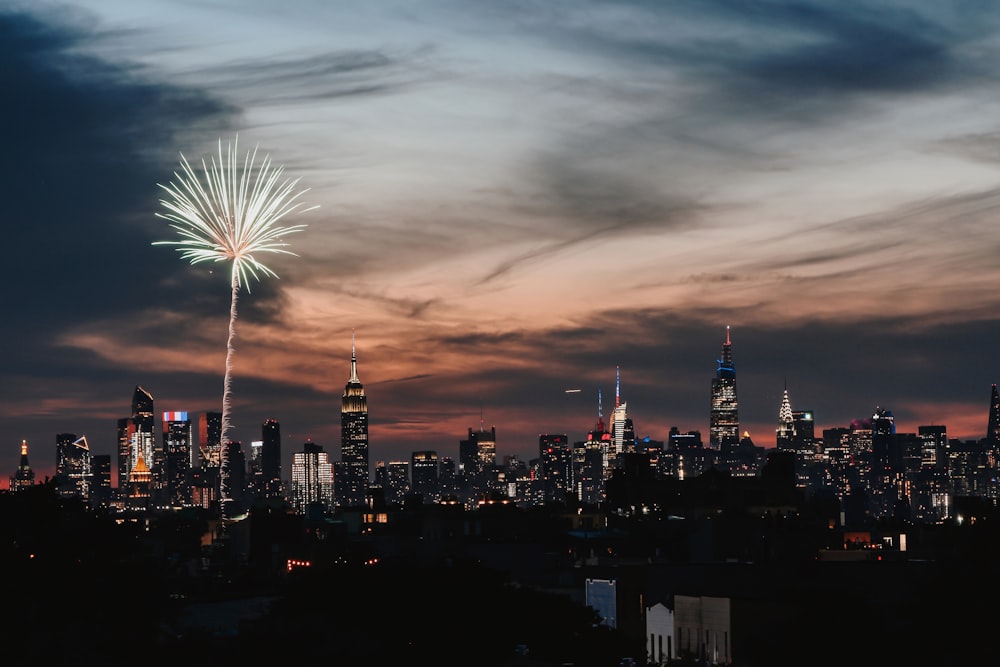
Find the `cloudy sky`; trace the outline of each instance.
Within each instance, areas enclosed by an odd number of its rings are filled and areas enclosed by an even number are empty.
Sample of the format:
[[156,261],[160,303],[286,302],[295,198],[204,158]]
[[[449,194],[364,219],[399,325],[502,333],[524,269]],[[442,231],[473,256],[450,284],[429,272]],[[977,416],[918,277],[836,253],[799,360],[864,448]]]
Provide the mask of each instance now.
[[0,379],[0,489],[16,468],[23,439],[39,477],[53,473],[56,433],[85,434],[94,453],[114,453],[116,420],[128,416],[137,384],[153,394],[157,412],[220,410],[230,294],[225,268],[187,264],[173,248],[151,244],[176,237],[157,211],[182,154],[197,161],[238,138],[240,151],[258,146],[307,190],[302,201],[320,207],[283,221],[308,227],[287,239],[297,256],[267,258],[280,278],[254,283],[241,295],[233,383],[233,435],[248,444],[268,417],[280,421],[286,459],[309,438],[339,458],[339,400],[349,376],[352,334],[371,411],[371,460],[396,460],[424,448],[454,457],[469,428],[497,426],[498,455],[537,456],[539,433],[559,432],[579,441],[614,402],[616,367],[637,434],[665,440],[671,426],[708,433],[709,387],[727,327],[731,327],[742,426],[758,445],[772,446],[781,393],[787,386],[793,409],[813,409],[819,432],[887,408],[902,432],[944,423],[953,439],[984,437],[990,389],[1000,376],[995,348],[1000,338],[1000,7],[990,2],[808,2],[709,0],[696,3],[592,0],[365,2],[230,0],[16,2],[0,1],[3,151],[0,208],[6,247]]

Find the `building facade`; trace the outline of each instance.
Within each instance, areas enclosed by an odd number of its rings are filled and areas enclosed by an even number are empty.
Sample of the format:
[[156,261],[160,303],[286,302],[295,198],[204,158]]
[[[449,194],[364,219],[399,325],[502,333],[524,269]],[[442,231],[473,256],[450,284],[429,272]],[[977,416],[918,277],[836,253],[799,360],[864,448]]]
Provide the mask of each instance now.
[[360,507],[365,506],[369,483],[369,420],[366,394],[358,375],[355,342],[352,336],[351,371],[342,396],[341,413],[341,458],[336,481],[336,500],[339,507]]
[[308,440],[303,446],[302,452],[294,452],[291,472],[290,501],[293,508],[297,513],[305,515],[310,514],[314,507],[324,512],[332,512],[334,508],[334,487],[333,468],[326,451],[319,445]]
[[118,485],[120,490],[126,487],[133,472],[142,458],[144,471],[142,475],[148,474],[154,463],[155,436],[154,429],[154,400],[150,393],[140,386],[136,386],[133,394],[131,416],[118,420]]
[[30,487],[34,485],[35,473],[30,465],[28,455],[28,445],[26,440],[22,440],[20,448],[20,458],[18,467],[14,475],[9,478],[9,490],[13,492],[19,491]]
[[188,507],[192,504],[191,483],[191,467],[193,443],[193,427],[187,412],[179,411],[169,411],[162,414],[163,459],[164,463],[163,480],[163,504],[172,507]]
[[57,435],[56,458],[56,491],[59,496],[65,498],[76,498],[89,502],[91,497],[91,490],[93,482],[93,476],[90,447],[85,436],[79,437],[71,433],[62,433]]
[[723,345],[721,358],[717,362],[716,374],[711,383],[710,425],[709,434],[709,447],[718,451],[724,444],[737,445],[740,439],[736,375],[733,359],[730,329],[727,325],[725,341]]

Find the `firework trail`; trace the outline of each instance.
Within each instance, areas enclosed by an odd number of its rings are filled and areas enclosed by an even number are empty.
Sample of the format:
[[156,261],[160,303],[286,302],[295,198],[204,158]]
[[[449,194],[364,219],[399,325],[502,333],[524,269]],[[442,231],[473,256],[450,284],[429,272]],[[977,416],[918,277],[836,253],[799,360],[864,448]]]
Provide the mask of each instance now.
[[264,155],[258,164],[256,147],[240,160],[236,141],[230,143],[224,156],[221,138],[217,156],[201,161],[203,181],[184,156],[180,156],[181,171],[174,171],[174,181],[167,185],[158,184],[169,196],[159,201],[166,211],[156,213],[157,217],[167,220],[180,237],[180,241],[155,241],[152,245],[174,245],[183,258],[193,264],[204,262],[231,262],[231,302],[223,394],[220,464],[220,497],[224,519],[231,496],[228,485],[228,436],[231,426],[231,385],[238,296],[242,285],[250,292],[249,280],[278,276],[255,256],[266,252],[296,255],[286,248],[283,236],[304,229],[304,224],[281,227],[275,225],[296,210],[307,211],[318,207],[301,208],[299,197],[309,190],[296,190],[298,179],[282,178],[283,168],[273,165],[269,155]]

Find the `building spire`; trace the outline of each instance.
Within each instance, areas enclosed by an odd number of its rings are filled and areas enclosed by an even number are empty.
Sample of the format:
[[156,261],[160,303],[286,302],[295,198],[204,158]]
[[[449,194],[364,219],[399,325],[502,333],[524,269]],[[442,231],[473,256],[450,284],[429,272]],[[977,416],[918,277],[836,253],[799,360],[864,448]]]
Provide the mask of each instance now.
[[711,385],[710,448],[719,449],[725,444],[739,444],[739,426],[735,368],[733,363],[731,329],[727,324],[725,338],[720,357],[717,361],[716,373]]
[[719,362],[719,370],[733,371],[734,369],[732,350],[731,333],[730,325],[726,325],[726,336],[724,344],[722,348],[722,356]]
[[790,424],[793,420],[793,415],[790,403],[789,395],[786,387],[784,390],[783,397],[779,411],[779,424]]
[[32,486],[34,483],[35,473],[31,468],[28,459],[28,445],[26,440],[22,440],[21,447],[20,463],[14,476],[10,478],[9,489],[15,491]]
[[357,362],[355,340],[355,332],[352,328],[352,344],[351,367],[351,374],[349,382],[356,383],[360,382],[357,371]]
[[595,427],[595,432],[599,433],[604,432],[605,428],[603,420],[602,389],[600,383],[598,386],[598,418],[597,423]]
[[618,408],[620,405],[620,367],[616,365],[616,378],[615,401],[615,408]]

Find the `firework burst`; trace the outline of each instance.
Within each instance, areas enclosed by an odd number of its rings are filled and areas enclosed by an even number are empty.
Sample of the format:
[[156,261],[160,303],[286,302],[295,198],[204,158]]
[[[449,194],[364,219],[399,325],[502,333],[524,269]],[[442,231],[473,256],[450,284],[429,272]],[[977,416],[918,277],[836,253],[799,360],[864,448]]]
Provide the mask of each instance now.
[[228,437],[231,426],[231,386],[238,297],[241,286],[249,287],[250,280],[278,276],[257,257],[264,253],[296,255],[288,249],[283,236],[303,230],[307,225],[277,226],[280,221],[296,211],[304,212],[318,207],[301,208],[300,196],[309,190],[297,190],[298,179],[283,178],[283,168],[273,165],[267,154],[258,163],[256,147],[240,160],[236,141],[229,144],[225,153],[220,139],[217,154],[208,161],[201,159],[203,180],[181,153],[180,168],[169,185],[158,184],[169,196],[159,201],[166,212],[156,212],[157,217],[167,220],[180,236],[180,240],[154,242],[153,245],[174,245],[183,258],[193,264],[204,262],[231,262],[231,301],[224,383],[220,458],[221,474],[220,497],[225,517],[227,503],[231,498],[228,487]]

